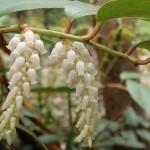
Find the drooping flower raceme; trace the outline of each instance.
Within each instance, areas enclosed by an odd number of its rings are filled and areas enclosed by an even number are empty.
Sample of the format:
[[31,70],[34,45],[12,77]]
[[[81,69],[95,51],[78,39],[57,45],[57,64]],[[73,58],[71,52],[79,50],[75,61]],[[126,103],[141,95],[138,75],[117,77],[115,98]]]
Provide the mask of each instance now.
[[31,31],[29,30],[24,33],[16,35],[11,39],[7,47],[11,52],[9,59],[13,64],[7,74],[10,79],[9,83],[9,87],[10,91],[7,96],[6,100],[2,106],[2,110],[3,110],[2,114],[0,117],[0,139],[4,136],[7,140],[8,144],[11,144],[13,135],[15,134],[16,130],[15,128],[17,123],[18,123],[19,117],[23,116],[22,110],[22,106],[23,100],[26,96],[27,99],[30,95],[30,93],[31,85],[36,84],[36,69],[40,69],[40,60],[39,55],[38,53],[42,54],[46,53],[45,48],[43,43],[40,39],[38,35],[35,34]]
[[79,42],[75,42],[69,46],[70,45],[63,45],[62,42],[58,42],[55,46],[51,53],[50,57],[49,55],[51,65],[61,64],[61,67],[63,71],[67,74],[67,83],[70,88],[76,88],[76,99],[78,100],[79,104],[77,108],[76,107],[76,112],[81,112],[81,114],[76,126],[80,131],[80,133],[75,140],[75,141],[80,142],[82,142],[82,145],[86,147],[87,146],[92,147],[92,140],[94,140],[94,128],[96,120],[103,114],[99,112],[98,107],[98,90],[95,85],[95,76],[97,72],[92,62],[92,59],[88,51],[85,47],[83,43]]

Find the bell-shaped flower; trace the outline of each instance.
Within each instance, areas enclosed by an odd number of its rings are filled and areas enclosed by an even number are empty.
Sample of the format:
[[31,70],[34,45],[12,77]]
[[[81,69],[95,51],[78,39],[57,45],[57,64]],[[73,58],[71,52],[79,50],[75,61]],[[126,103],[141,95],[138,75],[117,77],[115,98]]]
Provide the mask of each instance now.
[[30,68],[29,70],[28,68],[27,74],[31,83],[32,84],[36,84],[37,83],[36,78],[36,74],[35,69]]
[[30,92],[31,88],[29,82],[24,82],[23,85],[23,90],[26,97],[29,97],[30,96]]
[[9,89],[13,89],[11,88],[16,85],[18,81],[22,78],[22,73],[18,71],[14,73],[10,81],[9,85]]
[[76,71],[77,71],[79,76],[83,76],[84,74],[85,66],[83,61],[78,61],[76,64]]
[[25,42],[22,42],[18,43],[18,44],[15,50],[16,50],[17,55],[19,56],[24,53],[27,49],[28,47],[26,43]]
[[16,96],[16,102],[15,100],[16,104],[16,107],[19,112],[22,110],[23,97],[21,96]]
[[89,62],[91,63],[87,63],[86,66],[86,71],[90,74],[95,76],[97,73],[97,72],[93,64],[94,63]]
[[81,82],[80,81],[77,85],[76,90],[76,96],[80,97],[80,96],[84,94],[84,84]]
[[41,55],[47,53],[47,51],[45,49],[44,43],[40,40],[35,40],[35,47],[36,49]]
[[34,43],[34,39],[35,39],[34,33],[30,30],[29,30],[24,33],[25,39],[26,42],[30,44],[31,42],[31,44]]
[[82,102],[81,107],[82,105],[82,109],[86,109],[90,100],[89,96],[85,95],[86,96],[83,96]]
[[12,68],[16,71],[20,70],[24,65],[25,63],[25,59],[24,58],[20,56],[21,57],[17,57],[12,66]]
[[70,62],[74,62],[76,54],[75,53],[73,50],[69,50],[67,53],[67,58]]
[[13,37],[9,42],[8,46],[5,46],[11,51],[16,48],[17,44],[20,42],[20,38],[18,37]]
[[40,59],[38,54],[32,54],[30,58],[31,62],[32,62],[32,66],[36,69],[40,69],[41,68],[40,63]]

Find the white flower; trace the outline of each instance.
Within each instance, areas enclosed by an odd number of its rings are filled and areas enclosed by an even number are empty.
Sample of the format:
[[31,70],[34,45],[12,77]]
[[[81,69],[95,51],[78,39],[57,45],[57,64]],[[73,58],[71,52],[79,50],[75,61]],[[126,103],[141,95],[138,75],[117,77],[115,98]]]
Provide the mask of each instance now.
[[30,95],[30,90],[31,90],[29,82],[24,82],[23,85],[23,90],[26,97],[29,97]]
[[29,30],[28,31],[24,33],[25,39],[26,42],[29,43],[34,43],[35,37],[33,32]]
[[5,137],[9,145],[12,141],[12,138],[16,132],[16,131],[15,127],[18,122],[19,118],[23,116],[22,106],[23,104],[23,97],[26,98],[30,96],[31,84],[35,84],[37,82],[36,79],[36,74],[35,69],[41,68],[40,67],[40,61],[39,57],[36,53],[35,50],[40,52],[42,54],[46,52],[43,43],[37,35],[35,36],[33,32],[31,31],[26,31],[26,32],[20,35],[15,35],[10,41],[7,47],[11,50],[11,53],[9,59],[12,63],[14,61],[13,65],[12,66],[7,74],[10,79],[9,86],[10,90],[4,103],[2,106],[2,110],[3,110],[2,114],[0,117],[0,139],[4,137]]
[[30,58],[31,62],[32,62],[32,66],[36,69],[40,69],[41,68],[40,63],[40,59],[38,54],[32,54]]
[[36,49],[41,55],[47,53],[46,49],[45,51],[44,43],[40,40],[36,40],[35,43],[35,47]]
[[77,99],[79,103],[75,111],[78,112],[80,111],[81,115],[76,125],[76,128],[79,128],[80,133],[76,139],[74,140],[81,143],[82,141],[82,145],[91,147],[92,145],[92,141],[94,138],[94,125],[99,116],[98,104],[97,99],[98,101],[98,90],[95,85],[95,76],[97,72],[92,62],[91,57],[88,51],[85,47],[83,43],[79,42],[75,42],[72,44],[63,46],[62,42],[58,42],[55,46],[52,51],[50,56],[49,56],[51,64],[60,64],[61,68],[67,75],[67,83],[70,88],[76,87],[76,99]]
[[80,76],[84,75],[85,66],[83,61],[78,61],[76,64],[76,69],[78,73],[79,77]]
[[27,73],[28,76],[31,83],[32,84],[36,84],[37,83],[36,78],[36,73],[35,69],[32,69],[32,68],[28,70]]
[[12,51],[12,50],[16,48],[17,44],[20,42],[20,38],[18,37],[13,37],[9,42],[8,46],[6,46],[8,49]]
[[74,62],[75,58],[75,52],[73,50],[69,50],[67,54],[67,58],[70,62]]

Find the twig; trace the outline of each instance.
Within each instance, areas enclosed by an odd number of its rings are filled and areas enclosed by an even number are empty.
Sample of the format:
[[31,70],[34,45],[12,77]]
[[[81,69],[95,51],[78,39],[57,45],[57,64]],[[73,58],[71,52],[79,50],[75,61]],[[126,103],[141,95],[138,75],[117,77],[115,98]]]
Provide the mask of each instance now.
[[[73,40],[82,42],[86,42],[87,44],[91,45],[96,48],[97,48],[114,56],[127,59],[133,63],[137,65],[144,65],[149,63],[150,62],[150,58],[149,58],[145,60],[139,60],[135,58],[129,56],[120,52],[118,52],[102,45],[90,40],[89,41],[85,41],[88,40],[83,37],[85,36],[76,36],[72,35],[59,32],[50,30],[36,28],[32,28],[27,26],[25,26],[34,32],[42,35],[47,35],[61,38]],[[18,32],[23,30],[24,28],[24,24],[23,26],[19,26],[4,28],[0,28],[0,33],[14,32]]]

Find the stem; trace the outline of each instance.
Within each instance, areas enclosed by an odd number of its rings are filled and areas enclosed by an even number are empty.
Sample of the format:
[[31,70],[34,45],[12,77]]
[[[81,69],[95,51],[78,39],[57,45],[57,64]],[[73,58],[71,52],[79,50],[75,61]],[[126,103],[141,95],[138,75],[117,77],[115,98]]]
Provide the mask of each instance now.
[[117,51],[115,51],[109,48],[99,44],[92,41],[89,41],[89,44],[99,49],[101,49],[101,50],[110,54],[113,56],[117,56],[118,57],[127,59],[133,63],[135,64],[137,60],[137,59],[124,54]]
[[73,22],[73,20],[69,20],[68,22],[65,30],[64,33],[66,33],[66,34],[70,32]]
[[68,34],[55,31],[43,29],[34,28],[30,28],[33,32],[43,35],[47,35],[56,37],[61,38],[67,39],[74,40],[81,42],[83,42],[83,38],[79,36],[76,36]]
[[[4,28],[0,28],[0,33],[17,32],[19,32],[26,29],[27,28],[31,30],[36,33],[43,35],[47,35],[60,38],[68,39],[77,41],[81,42],[85,42],[90,45],[91,45],[96,48],[101,49],[101,50],[110,54],[114,56],[117,56],[118,57],[127,59],[133,63],[136,64],[140,65],[141,64],[149,63],[149,61],[141,60],[143,61],[139,60],[137,62],[137,59],[129,56],[125,54],[115,51],[109,48],[99,44],[92,41],[91,40],[87,42],[85,38],[80,36],[76,36],[68,34],[55,31],[43,29],[35,28],[28,27],[27,25],[19,25],[19,26]],[[94,36],[95,34],[97,32],[94,32]]]
[[94,38],[100,29],[102,25],[101,21],[100,23],[99,21],[91,32],[90,34],[83,36],[82,36],[84,41],[88,41]]

